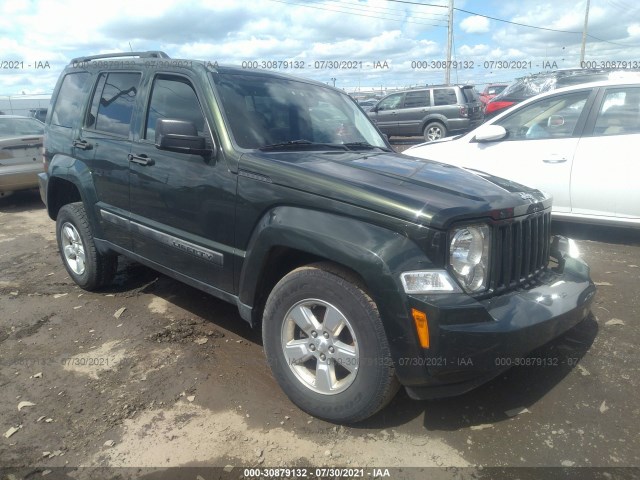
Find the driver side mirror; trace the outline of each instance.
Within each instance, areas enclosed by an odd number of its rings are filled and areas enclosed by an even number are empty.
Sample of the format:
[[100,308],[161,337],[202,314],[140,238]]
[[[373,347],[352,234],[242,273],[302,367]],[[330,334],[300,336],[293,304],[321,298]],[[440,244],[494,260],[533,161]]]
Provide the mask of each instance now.
[[193,122],[174,119],[158,119],[156,123],[155,134],[155,145],[157,149],[171,151],[179,153],[184,153],[204,155],[211,154],[212,150],[206,148],[206,139],[202,136],[198,136],[197,128]]
[[500,140],[506,137],[507,133],[506,129],[500,125],[484,125],[480,127],[476,130],[475,140],[478,142],[488,142]]

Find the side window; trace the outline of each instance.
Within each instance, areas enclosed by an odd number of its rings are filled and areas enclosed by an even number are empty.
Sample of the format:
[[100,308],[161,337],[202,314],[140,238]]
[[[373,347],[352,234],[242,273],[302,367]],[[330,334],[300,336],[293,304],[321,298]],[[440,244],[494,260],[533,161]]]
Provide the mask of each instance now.
[[140,82],[141,73],[115,72],[113,73],[104,73],[100,75],[94,95],[91,108],[84,126],[101,131],[127,137],[129,133],[133,110]]
[[452,88],[442,88],[433,90],[434,104],[436,106],[454,105],[457,104],[457,99],[455,90]]
[[404,107],[407,108],[412,108],[425,107],[430,105],[429,92],[428,90],[423,91],[407,92],[405,96]]
[[550,138],[568,138],[573,136],[574,130],[591,90],[587,90],[579,92],[559,95],[546,98],[521,109],[496,123],[504,128],[507,132],[506,140],[526,140]]
[[190,82],[182,77],[166,75],[158,75],[154,80],[151,96],[147,113],[145,134],[144,138],[155,141],[155,127],[158,119],[174,119],[192,122],[200,135],[204,135],[205,121],[196,93]]
[[403,96],[404,98],[404,93],[400,93],[398,94],[394,94],[384,99],[379,103],[378,110],[389,110],[399,108],[402,102]]
[[90,75],[86,72],[79,72],[65,75],[52,112],[51,123],[55,125],[66,127],[73,127],[74,119],[77,118],[77,112],[81,110],[83,105],[83,97],[82,95],[84,87]]
[[594,135],[600,135],[605,136],[610,135],[633,134],[640,133],[640,88],[636,87],[628,87],[622,88],[608,89],[606,93],[595,124]]

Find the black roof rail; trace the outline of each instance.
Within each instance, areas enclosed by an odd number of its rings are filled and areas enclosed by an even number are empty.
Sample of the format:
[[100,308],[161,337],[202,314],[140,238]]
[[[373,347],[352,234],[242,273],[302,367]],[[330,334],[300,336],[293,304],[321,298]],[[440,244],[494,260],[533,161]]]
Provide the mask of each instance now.
[[159,51],[142,51],[138,52],[129,52],[115,53],[103,54],[79,57],[72,59],[70,63],[78,63],[85,62],[93,60],[114,58],[123,57],[155,58],[163,58],[167,59],[170,58],[165,52]]

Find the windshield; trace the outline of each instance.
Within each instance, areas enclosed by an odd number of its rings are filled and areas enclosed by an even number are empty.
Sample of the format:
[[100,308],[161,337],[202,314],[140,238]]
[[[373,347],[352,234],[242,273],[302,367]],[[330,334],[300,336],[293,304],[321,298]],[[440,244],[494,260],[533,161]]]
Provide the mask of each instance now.
[[323,149],[330,145],[347,145],[370,146],[387,149],[384,140],[367,117],[348,96],[331,89],[296,80],[244,74],[213,73],[212,77],[219,93],[226,117],[236,143],[242,148],[257,149],[272,146],[284,146],[291,143],[308,148],[316,145],[318,149]]
[[44,129],[44,124],[36,119],[30,118],[4,118],[0,117],[0,138],[7,137],[12,137],[30,135],[43,135]]

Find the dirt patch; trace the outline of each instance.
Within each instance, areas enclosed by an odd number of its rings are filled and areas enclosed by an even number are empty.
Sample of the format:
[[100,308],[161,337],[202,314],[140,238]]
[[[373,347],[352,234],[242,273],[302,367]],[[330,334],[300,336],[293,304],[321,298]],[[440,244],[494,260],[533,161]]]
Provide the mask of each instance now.
[[97,379],[100,373],[106,371],[115,369],[127,357],[127,350],[121,346],[123,342],[117,341],[109,341],[97,348],[70,357],[63,362],[63,370],[87,375],[92,378]]
[[160,343],[185,343],[192,342],[204,344],[209,342],[203,339],[214,338],[222,338],[226,335],[217,329],[206,326],[194,319],[187,319],[174,322],[166,326],[160,331],[153,334],[149,337],[150,340]]
[[468,465],[461,455],[439,440],[425,436],[418,438],[386,431],[354,438],[344,427],[337,427],[321,439],[299,434],[284,427],[274,427],[266,429],[252,428],[247,425],[247,415],[231,410],[214,413],[185,400],[161,411],[146,411],[134,418],[125,421],[122,439],[113,447],[100,452],[90,460],[88,466],[137,467],[151,467],[163,465],[187,465],[209,457],[211,464],[219,465],[234,458],[236,465],[251,466],[286,466],[305,465],[309,466],[340,465],[359,466],[384,465],[389,467],[434,466],[448,466],[463,467]]
[[21,339],[32,335],[39,331],[41,327],[48,323],[49,321],[55,314],[48,314],[39,319],[35,324],[20,328],[15,331],[14,335],[16,339]]

